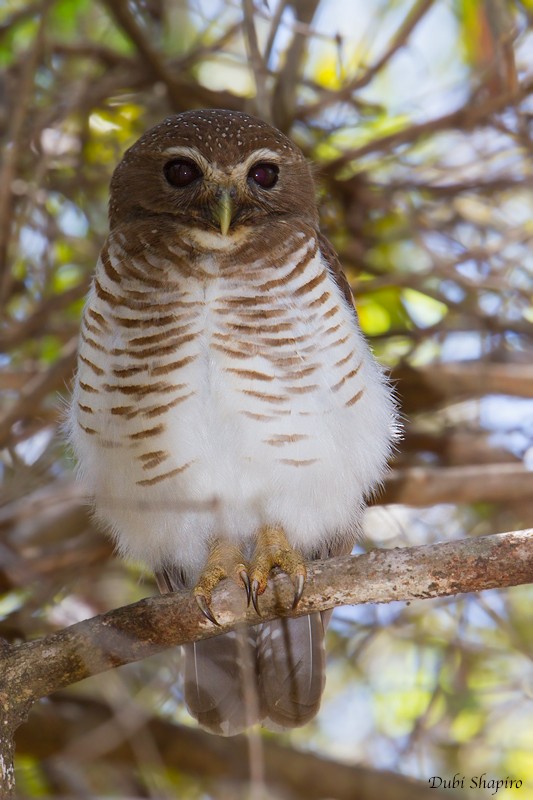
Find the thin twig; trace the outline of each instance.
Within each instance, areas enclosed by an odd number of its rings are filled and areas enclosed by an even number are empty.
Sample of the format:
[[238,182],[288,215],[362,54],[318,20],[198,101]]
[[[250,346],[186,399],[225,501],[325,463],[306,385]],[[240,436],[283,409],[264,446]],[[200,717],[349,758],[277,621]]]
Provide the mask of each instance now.
[[254,7],[253,0],[242,0],[243,6],[243,25],[250,64],[254,77],[256,89],[256,96],[255,101],[258,115],[268,122],[272,122],[272,113],[266,83],[268,74],[265,63],[260,51],[254,19]]
[[4,444],[9,438],[12,426],[18,421],[22,420],[33,412],[43,398],[50,392],[58,389],[61,384],[65,381],[74,369],[76,361],[77,343],[77,337],[74,337],[64,349],[63,354],[46,373],[39,373],[26,384],[21,391],[16,405],[0,419],[0,444]]
[[349,98],[352,94],[368,85],[378,72],[384,68],[398,51],[404,46],[414,29],[433,5],[435,0],[417,0],[407,15],[404,21],[396,31],[381,57],[359,77],[351,81],[339,90],[327,92],[325,96],[315,103],[309,105],[302,109],[299,116],[303,119],[307,119],[318,114],[330,105],[338,103]]
[[12,220],[12,183],[15,178],[20,155],[24,148],[23,129],[32,104],[31,96],[37,64],[44,45],[47,13],[52,1],[48,0],[42,6],[40,21],[38,29],[25,60],[20,79],[7,139],[9,146],[4,148],[3,166],[0,172],[0,301],[8,296],[12,277],[8,262],[8,257]]
[[281,22],[284,12],[288,5],[288,0],[280,0],[277,5],[271,20],[271,24],[264,55],[265,64],[268,65],[272,52],[273,47]]
[[[223,103],[226,108],[234,109],[239,108],[243,102],[228,92],[220,93],[211,92],[198,85],[193,83],[189,86],[179,74],[179,61],[176,67],[165,61],[159,49],[152,45],[142,28],[124,0],[103,0],[108,9],[111,16],[136,47],[141,57],[142,64],[138,79],[145,82],[147,70],[157,80],[162,82],[166,88],[171,103],[175,111],[183,111],[203,102],[207,105],[217,104],[214,99],[217,95],[224,97]],[[123,76],[117,81],[118,85],[123,86],[124,81]],[[103,95],[108,97],[109,87]]]
[[491,97],[484,102],[477,105],[469,103],[454,111],[437,118],[410,125],[399,131],[374,139],[366,144],[348,151],[330,162],[323,168],[322,172],[333,175],[341,168],[352,161],[356,161],[370,153],[384,151],[391,152],[393,147],[419,140],[424,136],[452,129],[459,129],[465,131],[471,130],[479,125],[486,125],[492,114],[502,111],[511,103],[516,103],[533,92],[533,78],[522,84],[516,93],[508,93],[495,97]]
[[[309,36],[298,30],[293,30],[293,37],[286,51],[285,58],[285,63],[278,73],[274,90],[273,109],[274,123],[283,130],[288,131],[291,127],[296,113],[297,95],[304,57],[310,40]],[[313,19],[319,4],[319,0],[308,0],[304,2],[292,3],[299,22],[309,25]]]

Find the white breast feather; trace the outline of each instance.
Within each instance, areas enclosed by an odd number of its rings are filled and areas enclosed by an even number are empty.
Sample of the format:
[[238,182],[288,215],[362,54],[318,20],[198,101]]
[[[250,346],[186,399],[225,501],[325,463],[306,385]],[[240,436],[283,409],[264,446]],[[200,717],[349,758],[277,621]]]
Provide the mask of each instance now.
[[[289,384],[278,375],[265,382],[228,371],[233,369],[270,374],[277,372],[267,358],[250,350],[247,358],[236,360],[213,346],[215,335],[239,317],[239,309],[223,315],[218,311],[223,298],[240,292],[222,275],[207,284],[187,280],[187,299],[201,303],[194,319],[199,335],[181,347],[174,359],[195,356],[189,364],[164,378],[171,383],[186,384],[194,394],[158,419],[131,419],[111,414],[110,409],[121,401],[114,392],[101,390],[119,359],[106,355],[105,376],[88,375],[100,393],[91,397],[98,436],[87,434],[78,423],[89,424],[77,404],[88,402],[80,385],[87,381],[88,367],[81,361],[74,393],[70,423],[71,438],[88,491],[94,496],[98,516],[110,527],[122,552],[157,569],[166,564],[180,564],[193,578],[203,566],[210,537],[223,534],[239,542],[251,542],[261,524],[282,525],[291,544],[309,555],[323,544],[356,529],[365,498],[383,477],[394,427],[395,412],[390,390],[359,329],[354,315],[331,275],[302,299],[294,290],[326,269],[319,253],[276,301],[293,323],[292,337],[305,337],[305,353],[297,344],[277,350],[297,357],[303,367],[316,356],[321,366],[297,385],[316,385],[314,390],[291,394],[288,402],[277,406],[253,397],[253,392],[283,395]],[[139,448],[171,453],[160,470],[177,472],[174,476],[150,485],[139,483],[158,472],[144,469],[138,458]],[[128,347],[128,331],[114,329],[100,340],[108,351]],[[143,425],[150,427],[164,421],[164,431],[146,443],[127,438]],[[323,293],[325,285],[330,296],[316,315],[309,311],[309,304]],[[284,269],[287,275],[305,250],[305,244]],[[87,308],[100,308],[94,289],[89,296]],[[253,294],[253,286],[247,286],[239,294]],[[342,377],[357,369],[357,373],[342,383]],[[253,419],[254,412],[273,419]],[[142,380],[157,380],[146,371]],[[269,272],[261,274],[262,282],[268,281]]]

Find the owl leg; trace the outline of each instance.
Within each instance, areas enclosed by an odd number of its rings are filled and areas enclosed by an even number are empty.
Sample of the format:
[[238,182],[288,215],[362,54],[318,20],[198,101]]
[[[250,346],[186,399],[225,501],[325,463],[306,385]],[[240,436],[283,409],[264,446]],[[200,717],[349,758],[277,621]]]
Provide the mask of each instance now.
[[206,564],[193,590],[193,594],[200,609],[206,618],[216,625],[219,625],[210,608],[212,591],[223,579],[230,578],[243,585],[246,591],[248,602],[249,602],[251,589],[246,564],[238,547],[224,539],[215,539],[211,545]]
[[262,594],[266,588],[270,572],[275,566],[280,568],[294,581],[295,589],[293,608],[297,606],[302,594],[306,577],[306,569],[304,560],[301,554],[292,548],[289,544],[284,530],[280,528],[266,526],[259,531],[249,571],[249,576],[251,583],[251,597],[255,610],[259,615],[258,602],[258,595]]

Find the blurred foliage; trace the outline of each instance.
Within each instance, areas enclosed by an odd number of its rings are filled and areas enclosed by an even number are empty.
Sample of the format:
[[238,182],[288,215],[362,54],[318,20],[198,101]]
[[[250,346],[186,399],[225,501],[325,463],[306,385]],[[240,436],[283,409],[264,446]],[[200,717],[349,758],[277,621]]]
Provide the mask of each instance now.
[[[263,116],[289,133],[315,163],[324,230],[335,244],[355,292],[361,324],[381,361],[391,368],[406,420],[405,439],[393,468],[407,480],[413,469],[435,468],[434,483],[445,487],[454,469],[478,467],[478,485],[458,477],[455,495],[428,501],[421,484],[415,509],[397,502],[369,509],[362,546],[402,546],[522,528],[533,524],[532,483],[524,466],[533,464],[532,341],[533,304],[532,97],[533,4],[516,0],[378,0],[257,0],[251,19],[236,0],[6,0],[0,8],[0,134],[4,143],[0,177],[0,592],[0,635],[11,641],[33,638],[155,591],[151,579],[135,566],[119,563],[94,527],[72,478],[72,462],[62,443],[60,394],[66,397],[75,359],[75,345],[83,299],[105,234],[109,176],[124,150],[146,129],[170,113],[203,106],[236,108]],[[499,790],[501,800],[533,792],[533,643],[531,586],[451,600],[340,610],[330,632],[330,667],[323,711],[314,723],[279,739],[328,755],[420,777],[460,774],[521,778],[524,790]],[[176,656],[166,656],[95,678],[72,690],[71,716],[82,742],[43,760],[21,741],[18,796],[237,797],[178,766],[170,767],[139,732],[141,721],[159,717],[188,723],[173,682]],[[82,757],[84,707],[75,705],[79,696],[104,702],[117,712],[131,707],[142,744],[127,764],[106,759],[105,725],[94,758]],[[497,473],[503,463],[517,466],[506,498],[497,502],[483,490],[483,476]],[[248,57],[251,25],[257,31],[261,64]],[[41,710],[51,726],[55,705],[47,701]]]

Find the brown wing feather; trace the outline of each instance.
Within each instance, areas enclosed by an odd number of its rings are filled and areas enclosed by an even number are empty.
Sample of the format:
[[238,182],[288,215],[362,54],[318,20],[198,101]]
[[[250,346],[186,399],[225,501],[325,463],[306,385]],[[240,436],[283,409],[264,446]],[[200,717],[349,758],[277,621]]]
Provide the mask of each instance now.
[[357,320],[357,313],[354,302],[353,294],[351,288],[343,270],[337,255],[333,247],[327,238],[319,232],[318,237],[319,248],[331,274],[346,300],[349,306],[353,309],[355,316]]
[[[318,237],[319,249],[334,280],[346,300],[348,305],[353,311],[356,320],[358,320],[357,311],[355,307],[353,294],[349,283],[343,270],[336,252],[330,242],[323,234],[319,232]],[[328,546],[326,553],[321,553],[317,554],[317,558],[332,557],[350,554],[356,541],[356,531],[351,531]],[[321,616],[324,629],[326,629],[332,616],[333,611],[322,612]]]

